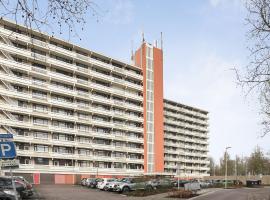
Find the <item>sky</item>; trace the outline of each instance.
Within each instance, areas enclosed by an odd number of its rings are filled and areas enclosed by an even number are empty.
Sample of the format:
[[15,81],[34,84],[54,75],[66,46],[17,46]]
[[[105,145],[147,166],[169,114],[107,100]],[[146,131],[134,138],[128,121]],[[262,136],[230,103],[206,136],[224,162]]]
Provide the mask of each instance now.
[[89,49],[130,63],[131,49],[136,49],[140,44],[142,31],[147,41],[151,43],[160,39],[160,32],[163,32],[164,62],[164,92],[165,98],[196,107],[209,111],[209,137],[209,154],[217,161],[223,154],[226,146],[232,147],[229,151],[231,156],[239,155],[248,156],[258,144],[266,152],[270,152],[270,134],[261,139],[262,130],[259,113],[260,109],[256,96],[246,96],[242,88],[237,85],[235,73],[231,69],[235,67],[241,70],[247,65],[249,52],[246,34],[248,30],[245,19],[247,14],[242,0],[172,0],[168,1],[154,0],[96,0],[99,14],[98,20],[90,14],[86,19],[87,23],[82,31],[77,31],[81,38],[75,37],[68,38],[67,33],[59,37]]
[[232,147],[228,152],[234,157],[236,153],[241,156],[248,156],[258,144],[266,152],[270,151],[270,135],[261,139],[262,129],[260,124],[259,105],[256,96],[246,96],[242,88],[237,85],[236,76],[232,68],[244,69],[248,62],[247,38],[246,34],[249,28],[246,24],[245,18],[247,13],[241,0],[189,0],[184,1],[172,0],[168,1],[146,0],[105,0],[99,2],[103,9],[109,11],[95,24],[94,19],[87,24],[87,32],[83,36],[81,44],[87,47],[110,56],[129,62],[131,49],[139,46],[141,39],[141,33],[144,32],[145,38],[150,43],[160,38],[160,32],[163,32],[164,58],[164,90],[165,98],[204,109],[209,111],[209,137],[209,154],[217,161],[223,154],[226,146]]

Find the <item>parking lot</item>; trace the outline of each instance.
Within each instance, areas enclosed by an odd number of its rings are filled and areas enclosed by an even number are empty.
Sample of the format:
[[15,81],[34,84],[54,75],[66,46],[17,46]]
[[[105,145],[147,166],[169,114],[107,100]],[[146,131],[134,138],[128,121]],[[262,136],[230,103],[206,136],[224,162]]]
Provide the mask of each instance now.
[[161,194],[152,196],[144,197],[128,197],[124,195],[122,195],[118,193],[101,191],[97,189],[91,189],[76,185],[38,185],[34,187],[37,192],[37,197],[39,197],[35,199],[57,200],[69,200],[67,199],[73,200],[77,199],[82,200],[90,200],[88,199],[95,200],[139,200],[137,199],[144,200],[170,200],[170,198],[164,198],[168,195],[166,194]]
[[[36,200],[66,200],[70,199],[89,200],[89,199],[94,200],[139,200],[137,199],[144,200],[177,200],[174,198],[168,198],[167,193],[155,195],[144,197],[131,197],[119,194],[119,193],[101,191],[97,189],[91,189],[76,185],[35,185],[36,194],[29,199]],[[199,196],[194,198],[194,200],[204,200],[208,199],[219,200],[231,199],[248,200],[258,200],[265,199],[269,198],[270,194],[270,188],[251,188],[253,189],[245,188],[240,189],[230,189],[226,190],[222,189],[206,189],[207,191],[202,191],[203,194]]]

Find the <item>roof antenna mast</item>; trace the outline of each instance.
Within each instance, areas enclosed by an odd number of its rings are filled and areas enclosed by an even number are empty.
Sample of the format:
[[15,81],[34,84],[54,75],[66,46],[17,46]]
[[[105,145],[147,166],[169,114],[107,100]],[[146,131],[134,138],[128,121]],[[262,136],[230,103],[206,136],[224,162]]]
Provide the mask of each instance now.
[[161,50],[163,50],[163,36],[161,31]]
[[133,64],[134,58],[133,45],[133,40],[131,40],[131,60]]

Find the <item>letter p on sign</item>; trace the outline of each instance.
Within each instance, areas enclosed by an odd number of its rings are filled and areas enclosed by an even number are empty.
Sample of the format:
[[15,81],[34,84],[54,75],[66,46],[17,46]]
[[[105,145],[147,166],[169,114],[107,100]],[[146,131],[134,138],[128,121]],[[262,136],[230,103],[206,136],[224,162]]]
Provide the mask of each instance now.
[[6,156],[6,152],[9,152],[11,150],[11,146],[8,144],[1,144],[1,149],[3,157],[4,156]]
[[14,158],[16,157],[16,153],[15,146],[13,142],[0,142],[0,158]]

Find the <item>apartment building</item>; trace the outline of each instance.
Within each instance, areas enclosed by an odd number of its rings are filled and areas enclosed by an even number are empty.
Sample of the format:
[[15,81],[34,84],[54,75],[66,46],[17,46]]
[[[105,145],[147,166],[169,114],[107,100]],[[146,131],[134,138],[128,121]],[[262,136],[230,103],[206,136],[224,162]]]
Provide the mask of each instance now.
[[13,133],[17,148],[17,154],[21,165],[19,171],[51,173],[55,172],[82,173],[101,173],[115,175],[141,174],[143,170],[143,102],[142,74],[140,68],[119,61],[87,50],[60,40],[2,20],[0,27],[0,90],[1,126],[3,131]]
[[202,110],[163,99],[163,50],[143,41],[141,47],[134,53],[133,65],[83,48],[40,32],[28,29],[5,20],[0,20],[0,132],[12,133],[17,147],[17,157],[21,167],[14,172],[31,174],[36,183],[52,181],[59,183],[74,182],[74,175],[123,176],[145,174],[176,174],[176,165],[180,162],[180,174],[207,175],[207,112]]
[[182,177],[207,176],[209,175],[209,161],[207,156],[208,150],[208,112],[201,109],[196,108],[168,100],[164,99],[164,158],[165,166],[164,172],[171,174],[176,174]]

